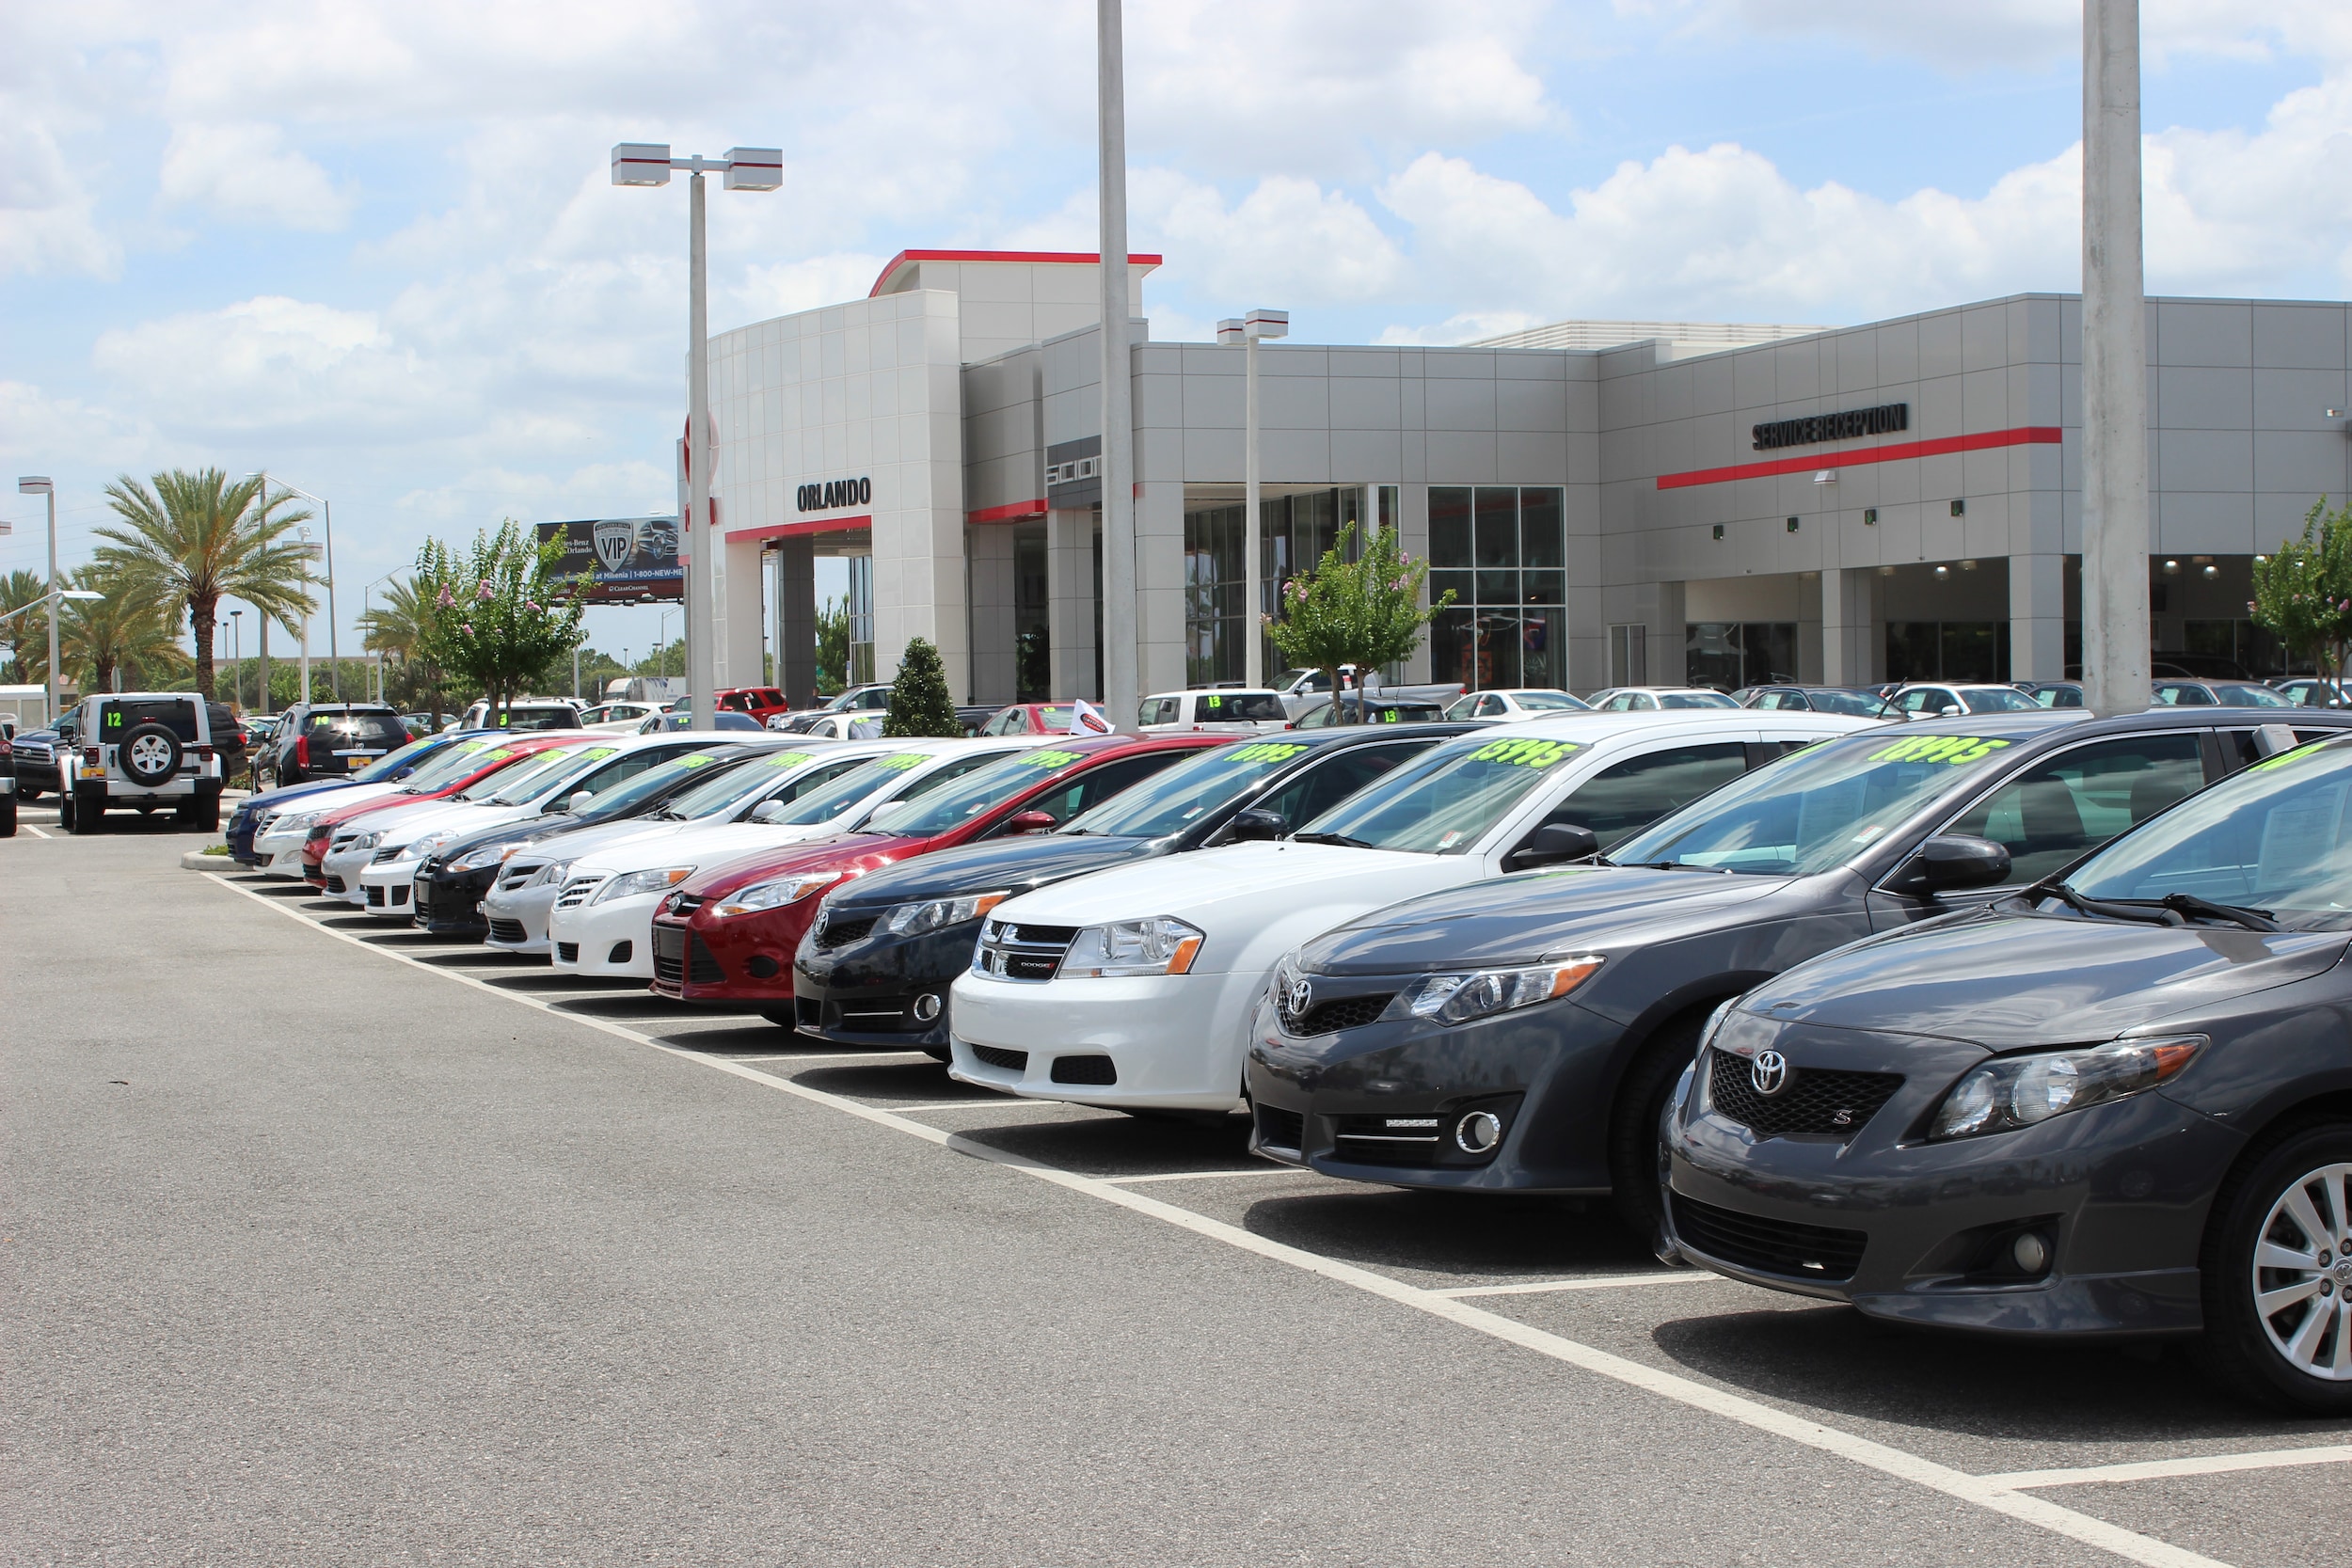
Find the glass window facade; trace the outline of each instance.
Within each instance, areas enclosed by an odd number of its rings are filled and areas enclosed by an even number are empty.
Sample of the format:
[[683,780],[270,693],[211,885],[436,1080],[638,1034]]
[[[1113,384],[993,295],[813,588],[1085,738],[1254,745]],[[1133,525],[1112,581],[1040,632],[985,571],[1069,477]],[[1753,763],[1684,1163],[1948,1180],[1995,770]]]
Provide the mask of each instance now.
[[1797,626],[1795,623],[1692,623],[1686,628],[1686,684],[1729,690],[1770,683],[1794,683],[1797,679]]
[[1431,627],[1432,680],[1460,682],[1470,689],[1527,687],[1566,689],[1564,492],[1556,487],[1432,486],[1429,492],[1429,593],[1433,602],[1452,589],[1455,603],[1438,613]]
[[871,555],[854,555],[845,558],[848,570],[847,606],[850,628],[850,668],[847,679],[850,686],[869,682],[875,679],[875,644],[873,596],[873,562]]
[[2010,678],[2010,624],[2007,621],[1963,622],[1888,622],[1885,626],[1885,676],[1888,681],[1941,680],[1963,683],[2007,683]]
[[[1185,515],[1184,565],[1186,679],[1192,687],[1243,679],[1246,662],[1242,639],[1247,632],[1243,502],[1231,499],[1189,503]],[[1283,583],[1313,569],[1338,542],[1343,530],[1361,523],[1363,494],[1359,488],[1344,487],[1261,499],[1261,543],[1264,612],[1272,611]],[[1282,664],[1270,642],[1263,652],[1263,668],[1270,677]],[[1395,495],[1394,487],[1382,488],[1384,505]],[[1355,544],[1359,552],[1363,531],[1359,525]]]

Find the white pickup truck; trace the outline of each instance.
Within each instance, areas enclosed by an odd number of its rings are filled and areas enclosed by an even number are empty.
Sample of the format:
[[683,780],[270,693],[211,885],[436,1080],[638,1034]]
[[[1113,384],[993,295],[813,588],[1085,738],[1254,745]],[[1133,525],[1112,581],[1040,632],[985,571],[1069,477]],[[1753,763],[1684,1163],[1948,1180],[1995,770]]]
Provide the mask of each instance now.
[[[1442,707],[1462,694],[1465,687],[1460,682],[1398,686],[1383,685],[1377,671],[1359,672],[1355,665],[1343,665],[1340,673],[1346,690],[1355,691],[1368,689],[1375,699],[1403,702],[1427,702]],[[1317,699],[1328,695],[1332,687],[1327,672],[1317,669],[1286,673],[1276,679],[1276,690],[1288,719],[1295,720]]]

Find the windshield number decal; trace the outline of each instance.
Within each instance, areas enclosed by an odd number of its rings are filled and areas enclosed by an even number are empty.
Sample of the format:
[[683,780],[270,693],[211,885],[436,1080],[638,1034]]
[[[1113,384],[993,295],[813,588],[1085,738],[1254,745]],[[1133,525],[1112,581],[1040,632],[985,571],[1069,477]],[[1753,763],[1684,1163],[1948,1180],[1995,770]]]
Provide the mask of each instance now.
[[1285,761],[1302,752],[1307,749],[1303,744],[1262,742],[1244,745],[1230,754],[1232,760],[1242,762],[1261,761],[1274,763]]
[[1509,739],[1489,742],[1472,752],[1469,760],[1495,762],[1538,768],[1547,768],[1583,749],[1576,743],[1531,739]]
[[2323,749],[2318,742],[2305,742],[2294,749],[2253,764],[2248,772],[2274,769],[2289,766],[2320,754]]
[[582,754],[582,760],[596,761],[613,754],[617,749],[609,747],[589,748]]
[[502,748],[498,750],[487,752],[482,760],[493,762],[504,760],[516,754],[511,749]]
[[1080,760],[1080,754],[1065,751],[1050,750],[1035,750],[1024,753],[1021,758],[1021,765],[1042,768],[1059,768]]
[[714,759],[708,753],[691,753],[675,759],[673,765],[683,768],[696,768],[707,765]]
[[925,753],[896,753],[877,759],[877,767],[885,770],[911,770],[929,759]]
[[1960,736],[1915,736],[1896,742],[1873,753],[1868,760],[1875,762],[1938,762],[1952,766],[1961,766],[1979,761],[2013,744],[2007,740]]
[[[780,753],[766,760],[764,767],[775,769],[788,769],[800,767],[811,760],[813,753],[788,752]],[[692,759],[697,766],[710,759],[698,755]]]

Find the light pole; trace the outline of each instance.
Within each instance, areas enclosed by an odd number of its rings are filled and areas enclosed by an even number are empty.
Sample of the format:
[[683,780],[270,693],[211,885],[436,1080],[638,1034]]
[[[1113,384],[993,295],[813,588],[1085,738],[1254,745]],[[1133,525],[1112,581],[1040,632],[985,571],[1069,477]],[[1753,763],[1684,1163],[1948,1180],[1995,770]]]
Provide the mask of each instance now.
[[241,621],[242,610],[233,609],[230,612],[232,640],[232,702],[242,708]]
[[[63,601],[100,601],[105,596],[97,592],[56,588],[53,578],[51,591],[36,600],[0,616],[0,624],[39,608],[47,607],[50,625],[50,641],[51,656],[49,669],[48,700],[50,710],[47,718],[51,724],[55,722],[57,697],[56,605]],[[0,531],[6,531],[6,525],[0,525]]]
[[[308,640],[310,613],[306,607],[302,617],[300,631],[300,703],[308,705],[312,697]],[[310,534],[306,527],[297,529],[297,536],[302,542],[300,553],[306,560],[317,559],[319,546],[310,543]],[[305,572],[306,585],[308,580],[308,568],[306,563]]]
[[1261,339],[1286,337],[1288,333],[1288,311],[1257,308],[1244,318],[1220,321],[1217,341],[1228,346],[1238,343],[1245,348],[1245,523],[1244,543],[1246,595],[1245,634],[1245,685],[1252,689],[1263,685],[1262,617],[1264,613],[1261,533],[1260,412],[1257,345]]
[[54,482],[46,476],[27,476],[18,479],[19,493],[42,495],[46,498],[49,590],[45,602],[49,603],[46,703],[46,719],[52,725],[56,722],[59,690],[58,670],[59,655],[59,636],[55,607],[59,592],[56,558],[56,534]]
[[[342,701],[332,555],[331,503],[318,496],[279,480],[280,489],[312,500],[320,506],[325,538],[325,554],[326,582],[329,602],[330,663],[332,685],[336,701]],[[265,471],[249,476],[262,479],[265,499],[270,477]],[[309,701],[308,674],[306,665],[304,700]],[[307,628],[305,635],[307,658]]]
[[1131,364],[1127,337],[1130,309],[1124,134],[1122,0],[1098,0],[1098,264],[1101,315],[1103,615],[1104,705],[1110,721],[1120,731],[1131,731],[1136,722],[1139,694]]
[[615,186],[666,186],[674,170],[690,171],[690,316],[688,459],[690,495],[685,536],[689,560],[685,588],[685,627],[691,726],[708,728],[713,723],[714,654],[710,641],[717,563],[709,536],[709,483],[714,447],[708,414],[705,173],[721,172],[727,190],[771,191],[781,187],[781,149],[731,148],[721,159],[673,158],[668,144],[616,144],[612,150],[611,178]]
[[[656,643],[654,653],[657,664],[657,678],[666,678],[666,620],[673,611],[669,609],[663,609],[658,613]],[[692,697],[690,687],[690,704]],[[689,625],[691,630],[691,620],[690,616]]]
[[2151,693],[2149,562],[2151,545],[2148,466],[2138,0],[2084,0],[2083,301],[2081,315],[2082,451],[2081,478],[2083,671],[2086,706],[2104,714],[2133,713],[2147,707]]
[[[396,567],[363,585],[363,605],[362,623],[372,615],[372,590],[375,585],[386,582],[404,569]],[[375,654],[375,700],[380,704],[384,702],[383,651],[379,647]]]

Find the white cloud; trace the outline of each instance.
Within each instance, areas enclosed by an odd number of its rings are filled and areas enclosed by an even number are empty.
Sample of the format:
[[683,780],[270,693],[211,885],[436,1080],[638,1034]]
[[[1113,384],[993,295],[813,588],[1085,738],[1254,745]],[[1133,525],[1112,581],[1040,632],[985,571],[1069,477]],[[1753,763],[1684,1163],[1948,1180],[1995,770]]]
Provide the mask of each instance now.
[[1237,205],[1229,206],[1218,189],[1168,169],[1138,170],[1131,181],[1130,222],[1140,245],[1157,245],[1168,255],[1170,271],[1191,286],[1234,301],[1236,309],[1265,301],[1267,296],[1308,297],[1326,302],[1351,302],[1383,297],[1401,282],[1406,267],[1396,246],[1361,206],[1343,193],[1291,176],[1261,180]]
[[93,216],[94,201],[87,186],[74,179],[51,130],[28,115],[19,95],[0,92],[0,275],[81,273],[111,278],[122,261],[119,245],[98,229]]
[[[1909,55],[1945,70],[2042,66],[2079,55],[2082,0],[1614,0],[1620,13],[1655,18],[1684,32],[1734,44],[1743,35],[1811,36],[1850,42],[1874,53]],[[2175,54],[2256,59],[2269,57],[2276,47],[2343,57],[2352,47],[2352,20],[2339,0],[2274,0],[2253,7],[2237,0],[2147,0],[2141,21],[2143,58],[2159,69]]]
[[203,206],[223,220],[260,217],[295,230],[332,230],[343,227],[353,202],[349,193],[337,190],[326,170],[299,151],[285,148],[283,129],[272,123],[245,122],[222,124],[183,124],[174,130],[162,157],[158,189],[165,203]]

